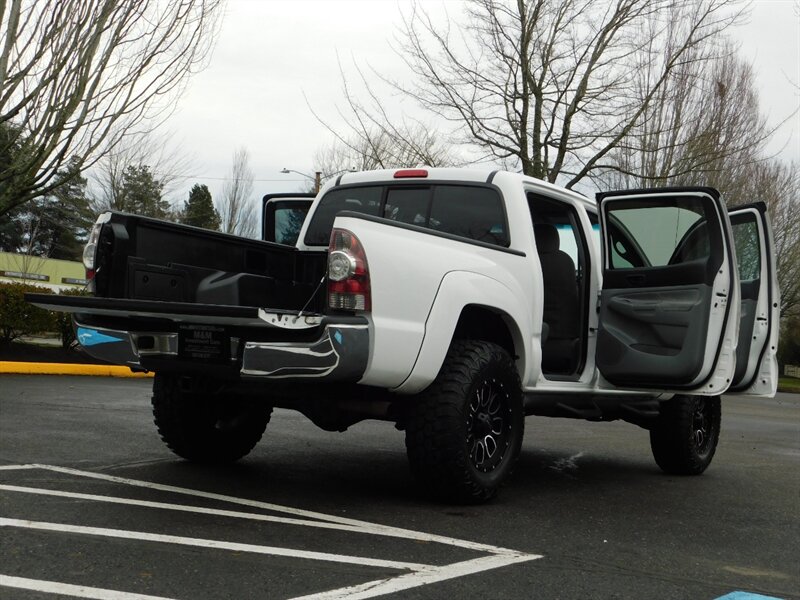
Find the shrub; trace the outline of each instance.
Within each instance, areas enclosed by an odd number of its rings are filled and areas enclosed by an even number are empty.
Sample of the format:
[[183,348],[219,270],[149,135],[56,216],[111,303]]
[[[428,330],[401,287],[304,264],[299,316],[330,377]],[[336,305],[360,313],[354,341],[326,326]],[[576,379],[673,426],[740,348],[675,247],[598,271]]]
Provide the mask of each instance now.
[[791,315],[784,318],[782,325],[778,351],[778,359],[781,370],[783,374],[785,365],[789,364],[796,365],[800,365],[800,315]]
[[[59,334],[63,349],[67,350],[72,347],[76,339],[72,321],[72,314],[63,312],[52,313],[57,333]],[[59,295],[76,296],[84,296],[89,295],[87,291],[83,289],[74,289],[60,292]]]
[[7,346],[15,339],[21,336],[36,333],[53,331],[55,327],[54,317],[52,312],[34,306],[24,301],[24,294],[29,292],[42,293],[52,293],[48,289],[29,285],[14,283],[0,283],[0,344]]

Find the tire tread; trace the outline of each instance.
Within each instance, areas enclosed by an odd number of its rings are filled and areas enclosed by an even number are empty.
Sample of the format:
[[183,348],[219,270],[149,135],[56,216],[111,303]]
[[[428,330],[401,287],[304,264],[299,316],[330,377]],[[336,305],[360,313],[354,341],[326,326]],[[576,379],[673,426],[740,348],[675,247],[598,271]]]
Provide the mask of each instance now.
[[211,403],[220,400],[214,396],[181,391],[177,378],[157,374],[153,384],[152,406],[154,421],[161,439],[174,454],[191,461],[202,463],[227,463],[236,461],[249,453],[260,440],[271,417],[272,408],[268,406],[253,408],[248,407],[245,420],[237,425],[234,431],[219,431],[204,420],[200,411],[212,408]]
[[[413,474],[435,496],[461,503],[476,503],[483,502],[494,496],[501,483],[509,475],[518,456],[521,443],[523,423],[519,378],[514,363],[505,350],[493,343],[473,340],[457,340],[452,343],[438,377],[417,399],[409,415],[406,431],[406,444],[409,460]],[[460,425],[463,420],[464,403],[477,375],[489,364],[497,364],[512,376],[512,401],[519,404],[512,418],[518,419],[518,433],[509,450],[510,454],[505,464],[500,467],[503,473],[493,473],[491,477],[482,477],[474,470],[464,449],[464,437]]]

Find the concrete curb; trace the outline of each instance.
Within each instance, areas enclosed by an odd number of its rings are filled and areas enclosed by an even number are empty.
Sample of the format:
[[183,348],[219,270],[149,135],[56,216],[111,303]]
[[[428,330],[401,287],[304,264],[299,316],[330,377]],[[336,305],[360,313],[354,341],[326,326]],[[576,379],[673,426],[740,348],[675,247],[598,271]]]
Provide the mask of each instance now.
[[21,362],[0,361],[0,374],[21,374],[54,375],[102,376],[136,378],[152,378],[154,373],[134,373],[129,367],[110,365],[82,364]]

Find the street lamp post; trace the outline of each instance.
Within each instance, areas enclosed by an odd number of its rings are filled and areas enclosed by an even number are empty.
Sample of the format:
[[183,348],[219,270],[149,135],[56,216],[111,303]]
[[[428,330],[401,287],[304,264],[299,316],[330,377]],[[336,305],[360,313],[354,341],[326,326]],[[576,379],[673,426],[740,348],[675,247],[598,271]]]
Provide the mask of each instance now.
[[314,192],[316,195],[319,191],[321,186],[321,181],[322,171],[316,171],[313,177],[309,175],[296,170],[284,168],[279,172],[283,174],[295,173],[314,181]]
[[[283,174],[295,173],[314,181],[314,193],[318,194],[321,187],[321,180],[323,173],[320,171],[316,171],[314,176],[309,175],[293,169],[284,168],[279,172]],[[347,169],[343,169],[326,175],[326,178],[330,178],[343,173],[356,171],[355,166]]]

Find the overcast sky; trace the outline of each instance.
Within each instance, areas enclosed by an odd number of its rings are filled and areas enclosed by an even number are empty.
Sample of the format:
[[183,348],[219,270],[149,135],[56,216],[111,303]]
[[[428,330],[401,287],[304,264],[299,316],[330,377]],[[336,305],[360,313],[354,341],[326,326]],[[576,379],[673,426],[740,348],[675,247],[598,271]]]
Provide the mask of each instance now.
[[[284,167],[312,174],[314,153],[333,138],[312,115],[308,103],[329,122],[336,122],[336,104],[343,105],[337,54],[351,75],[353,61],[401,78],[406,68],[390,47],[399,21],[399,12],[408,2],[391,0],[228,0],[227,10],[208,68],[193,77],[175,113],[165,126],[171,133],[172,141],[191,152],[194,167],[184,189],[178,189],[177,198],[183,199],[193,183],[206,183],[215,197],[219,195],[235,149],[243,145],[249,149],[255,178],[254,199],[270,192],[296,191],[307,186],[301,176],[278,173]],[[754,0],[750,22],[734,32],[744,56],[754,62],[763,109],[774,124],[788,117],[800,104],[798,89],[789,82],[800,83],[800,16],[793,0]],[[771,148],[787,160],[800,160],[800,115],[795,115],[782,127]],[[423,0],[424,6],[454,12],[461,10],[457,0],[444,3]]]

